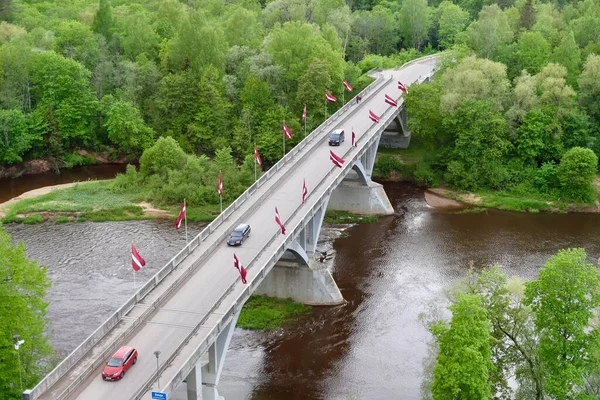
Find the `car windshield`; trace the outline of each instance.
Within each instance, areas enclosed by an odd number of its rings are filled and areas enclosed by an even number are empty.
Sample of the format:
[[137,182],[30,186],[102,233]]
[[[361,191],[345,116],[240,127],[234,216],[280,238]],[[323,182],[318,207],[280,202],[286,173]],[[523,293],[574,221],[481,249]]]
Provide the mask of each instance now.
[[331,139],[334,140],[339,140],[340,135],[338,134],[331,134]]
[[122,366],[123,362],[123,359],[111,358],[108,363],[107,365],[111,367],[117,367]]
[[234,231],[231,233],[231,237],[241,237],[242,235],[242,231]]

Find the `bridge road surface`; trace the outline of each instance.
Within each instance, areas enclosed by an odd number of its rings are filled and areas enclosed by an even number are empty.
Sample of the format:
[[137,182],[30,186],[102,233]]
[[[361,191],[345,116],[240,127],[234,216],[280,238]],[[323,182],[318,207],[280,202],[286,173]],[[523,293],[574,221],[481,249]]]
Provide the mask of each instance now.
[[[227,295],[192,339],[160,376],[161,386],[172,379],[195,348],[205,339],[221,317],[245,288],[241,283],[238,272],[233,266],[233,253],[237,255],[242,265],[248,266],[251,260],[256,259],[248,270],[248,283],[262,269],[287,237],[279,234],[279,228],[274,219],[274,210],[277,206],[281,217],[289,231],[307,214],[320,194],[326,191],[340,171],[329,159],[330,148],[340,156],[350,152],[345,158],[350,162],[356,150],[351,148],[351,133],[354,128],[359,146],[367,129],[374,124],[368,117],[369,108],[381,116],[390,106],[383,101],[385,92],[394,98],[399,98],[398,79],[406,85],[431,72],[435,61],[429,60],[410,65],[399,71],[383,71],[386,78],[393,74],[394,79],[365,95],[361,103],[352,107],[344,116],[349,115],[342,123],[333,123],[263,185],[195,250],[171,275],[178,274],[202,254],[210,242],[237,223],[238,217],[251,225],[252,231],[250,236],[241,247],[229,247],[223,239],[204,261],[198,270],[131,334],[118,340],[120,344],[134,346],[139,352],[137,364],[130,369],[122,380],[115,382],[106,382],[101,379],[102,366],[98,368],[71,393],[68,399],[94,400],[129,400],[156,373],[156,359],[152,352],[159,349],[161,364],[169,358],[188,335],[232,284],[237,281],[233,291]],[[127,321],[140,314],[173,278],[167,277],[123,318]],[[39,399],[55,399],[59,389],[66,387],[64,380],[68,383],[77,374],[79,362],[69,372],[42,395]],[[329,147],[326,139],[330,130],[344,128],[347,140],[338,147]],[[309,194],[305,205],[301,205],[302,184],[305,178]],[[84,358],[95,356],[92,349]],[[327,177],[326,181],[316,188],[317,183]],[[305,152],[310,152],[310,156],[300,159]],[[149,390],[143,398],[151,399]],[[290,217],[295,210],[299,211],[291,220]],[[158,390],[155,381],[151,390]]]

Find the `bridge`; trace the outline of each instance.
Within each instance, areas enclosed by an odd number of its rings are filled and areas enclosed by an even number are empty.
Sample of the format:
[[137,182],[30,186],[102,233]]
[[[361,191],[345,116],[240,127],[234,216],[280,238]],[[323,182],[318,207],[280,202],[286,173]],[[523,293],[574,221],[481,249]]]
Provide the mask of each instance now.
[[[171,395],[183,382],[187,387],[187,399],[220,399],[217,388],[229,344],[240,310],[250,295],[254,293],[293,299],[308,304],[332,305],[343,303],[343,298],[330,272],[314,260],[317,241],[326,209],[330,208],[365,214],[392,214],[393,209],[381,185],[370,180],[380,140],[391,146],[409,143],[398,80],[408,85],[429,80],[435,68],[436,56],[428,56],[408,63],[397,70],[378,71],[376,80],[359,94],[361,102],[350,100],[264,174],[143,286],[101,326],[95,331],[36,386],[23,392],[22,400],[46,399],[50,400],[151,399],[151,391],[159,390]],[[116,382],[105,382],[100,377],[105,361],[124,343],[137,348],[139,357],[136,365],[128,371],[124,379]],[[241,247],[232,248],[225,245],[228,234],[240,221],[252,225],[252,234]],[[339,147],[328,147],[328,133],[334,129],[345,129],[347,140]],[[248,271],[248,285],[242,284],[233,263],[234,252]],[[330,160],[330,148],[345,160],[342,168],[335,167]],[[283,236],[275,220],[276,206],[287,231]],[[398,108],[384,102],[384,93],[397,100]],[[369,119],[369,109],[380,117],[378,124]],[[306,199],[302,204],[303,180],[309,190]],[[351,130],[356,133],[357,147],[351,147]],[[157,349],[160,353],[158,360],[153,354]]]

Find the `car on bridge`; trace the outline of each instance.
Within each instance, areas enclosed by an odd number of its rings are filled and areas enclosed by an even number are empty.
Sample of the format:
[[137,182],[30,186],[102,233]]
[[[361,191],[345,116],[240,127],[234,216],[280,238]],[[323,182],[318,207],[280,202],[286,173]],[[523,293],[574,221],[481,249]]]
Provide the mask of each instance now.
[[344,134],[344,130],[342,129],[337,129],[333,131],[332,131],[329,136],[329,145],[332,146],[337,146],[342,145],[340,144],[344,142],[345,135]]
[[116,381],[122,379],[129,368],[137,362],[138,353],[135,348],[128,346],[123,346],[116,352],[106,364],[102,372],[102,380]]
[[250,224],[240,224],[231,232],[227,241],[227,245],[234,246],[241,245],[246,238],[249,237],[251,231]]

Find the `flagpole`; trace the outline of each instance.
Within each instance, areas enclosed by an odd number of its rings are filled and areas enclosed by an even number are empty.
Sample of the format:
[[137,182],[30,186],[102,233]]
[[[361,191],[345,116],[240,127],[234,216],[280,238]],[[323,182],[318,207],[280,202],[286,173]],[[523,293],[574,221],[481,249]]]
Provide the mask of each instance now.
[[255,161],[254,165],[254,169],[255,181],[257,180],[257,162],[256,157],[254,157]]
[[[285,129],[283,131],[283,157],[285,157]],[[285,127],[285,118],[283,121],[283,126]]]
[[341,86],[343,86],[342,89],[343,101],[343,105],[345,105],[345,89],[346,89],[344,85]]
[[221,215],[223,212],[222,197],[222,195],[220,195],[220,205]]
[[[136,289],[136,273],[135,269],[132,268],[133,272],[133,276],[134,290]],[[133,248],[133,242],[132,244],[132,250]]]
[[186,242],[186,246],[188,243],[187,224],[187,206],[185,198],[184,199],[184,205],[185,211],[184,218],[185,230]]

